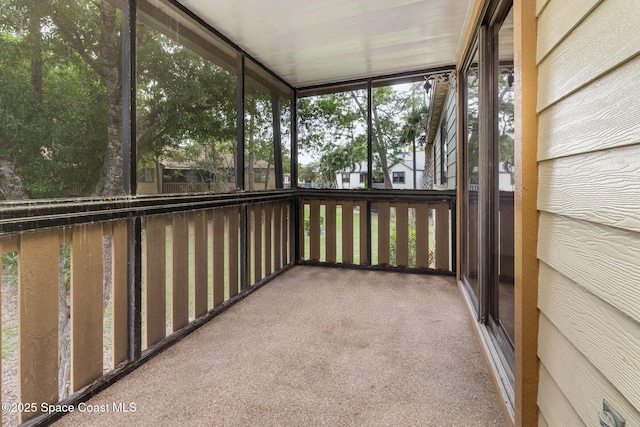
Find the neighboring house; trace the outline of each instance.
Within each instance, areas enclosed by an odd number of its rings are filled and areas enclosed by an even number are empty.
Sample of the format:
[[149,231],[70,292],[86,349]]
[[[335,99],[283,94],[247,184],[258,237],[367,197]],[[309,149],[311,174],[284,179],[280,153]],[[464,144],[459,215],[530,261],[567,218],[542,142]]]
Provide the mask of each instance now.
[[[228,154],[223,154],[215,167],[207,168],[202,167],[204,159],[198,160],[176,161],[169,158],[160,159],[155,168],[143,168],[138,171],[138,194],[178,193],[187,192],[203,192],[207,191],[224,192],[235,190],[235,156]],[[274,166],[263,160],[253,160],[253,190],[275,189],[275,171]],[[245,185],[249,190],[249,177],[250,173],[245,171]]]
[[452,190],[456,189],[457,171],[457,92],[450,78],[448,79],[435,79],[431,89],[430,112],[427,127],[427,143],[432,145],[434,161],[433,166],[433,189],[440,190]]
[[[399,161],[389,167],[389,175],[392,181],[393,189],[421,189],[424,171],[425,159],[425,155],[424,151],[416,151],[416,185],[414,188],[413,159],[413,152],[404,153]],[[343,170],[336,173],[337,189],[348,189],[365,188],[367,179],[367,166],[366,162],[361,162],[355,170]],[[383,183],[374,183],[373,188],[383,188]]]

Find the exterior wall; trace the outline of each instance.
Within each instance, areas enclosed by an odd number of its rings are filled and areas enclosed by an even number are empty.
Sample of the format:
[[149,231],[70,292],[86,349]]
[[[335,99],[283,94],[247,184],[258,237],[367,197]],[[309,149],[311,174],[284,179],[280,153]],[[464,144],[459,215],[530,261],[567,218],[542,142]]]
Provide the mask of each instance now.
[[[394,189],[414,189],[413,180],[413,173],[412,168],[408,166],[403,163],[399,163],[390,167],[390,175],[393,180],[393,172],[404,172],[405,176],[405,183],[392,183]],[[421,185],[423,178],[424,171],[420,170],[416,170],[416,181],[417,179],[416,189],[421,189]],[[416,155],[424,155],[423,152],[417,152]]]
[[[404,161],[400,161],[389,168],[389,173],[392,180],[393,178],[393,172],[405,172],[405,183],[392,183],[394,189],[413,189],[412,154],[408,153],[405,157]],[[336,172],[336,187],[339,189],[363,189],[366,185],[366,177],[364,182],[360,182],[360,175],[367,172],[365,161],[357,170],[357,172],[349,172],[349,182],[343,182],[342,177],[344,172]],[[417,182],[416,189],[421,190],[422,186],[424,171],[422,161],[424,158],[424,151],[416,151],[417,164],[416,179]],[[383,183],[374,183],[374,188],[382,188]]]
[[[161,165],[157,165],[153,170],[153,180],[148,182],[143,182],[145,181],[138,180],[137,185],[137,194],[159,194],[159,189],[158,180],[162,178],[163,169]],[[137,173],[141,173],[140,171]]]
[[361,189],[365,188],[366,184],[366,177],[364,182],[360,183],[360,178],[361,172],[355,172],[349,174],[349,183],[343,183],[342,178],[342,171],[336,175],[337,177],[337,189]]
[[158,186],[156,182],[138,182],[137,185],[137,193],[140,194],[157,194],[158,192]]
[[577,425],[597,425],[604,398],[626,419],[626,425],[640,425],[640,241],[640,34],[637,30],[640,20],[640,0],[549,0],[538,0],[538,155],[539,178],[538,189],[539,230],[538,236],[539,282],[538,307],[540,311],[538,349],[540,363],[538,401],[540,423],[552,426]]
[[446,115],[448,127],[447,136],[448,136],[447,147],[447,189],[456,189],[457,171],[457,95],[454,84],[448,94],[446,109]]
[[[434,168],[434,188],[443,190],[456,189],[457,161],[457,154],[456,150],[457,144],[457,104],[456,106],[457,94],[453,87],[448,91],[445,103],[444,112],[441,119],[446,121],[446,152],[443,154],[440,147],[441,129],[441,122],[438,126],[438,131],[435,137],[434,142],[435,159]],[[441,174],[440,163],[444,154],[445,158],[446,184],[441,185]]]
[[[389,169],[391,178],[393,176],[393,172],[405,172],[405,184],[397,183],[392,183],[394,189],[413,189],[413,173],[411,168],[399,162],[398,164],[394,165]],[[350,173],[349,183],[342,183],[342,172],[336,173],[337,179],[337,189],[354,189],[365,188],[366,183],[360,183],[360,174],[363,172],[356,172]],[[417,185],[416,189],[421,189],[421,185],[423,177],[424,171],[418,170],[416,173]],[[419,155],[424,155],[422,151]]]
[[[443,153],[441,149],[442,127],[441,128],[442,120],[438,126],[438,130],[435,136],[434,141],[434,151],[433,149],[434,155],[434,189],[442,189],[446,187],[442,184],[441,163],[443,161]],[[442,119],[445,120],[444,113]],[[446,160],[446,154],[445,152],[444,157]]]
[[[274,168],[268,168],[267,178],[266,189],[276,189],[275,182],[275,172]],[[265,190],[265,182],[259,182],[258,178],[254,176],[254,191]],[[249,176],[248,172],[245,172],[245,183],[248,187],[249,180]],[[255,169],[255,174],[264,173],[265,169]]]
[[[199,182],[161,182],[163,193],[196,192],[214,191],[215,192],[228,192],[229,188],[234,189],[235,176],[230,182],[231,184],[226,186],[220,182],[211,184]],[[137,182],[137,194],[158,194],[158,185],[156,181],[162,174],[161,169],[156,169],[156,175],[153,182]],[[267,190],[276,189],[275,180],[275,171],[273,167],[268,170]],[[259,182],[255,179],[254,184],[254,191],[265,190],[265,182]],[[245,183],[249,183],[249,175],[245,172]],[[264,169],[256,169],[256,174],[260,172],[264,172]]]

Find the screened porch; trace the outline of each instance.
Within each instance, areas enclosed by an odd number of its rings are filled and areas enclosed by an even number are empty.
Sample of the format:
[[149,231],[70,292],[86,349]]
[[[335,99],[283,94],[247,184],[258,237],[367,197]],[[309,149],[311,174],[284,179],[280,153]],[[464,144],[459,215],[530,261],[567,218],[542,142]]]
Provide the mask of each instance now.
[[[329,3],[303,2],[258,13],[246,3],[224,2],[213,8],[205,2],[162,0],[84,0],[63,5],[12,4],[0,26],[3,121],[0,126],[0,253],[2,257],[2,379],[3,425],[135,425],[152,423],[222,425],[352,424],[501,425],[504,416],[473,331],[468,301],[455,281],[460,259],[458,180],[456,67],[474,6],[471,1]],[[513,262],[513,233],[501,233],[504,263]],[[513,289],[513,271],[501,271]],[[513,192],[505,197],[505,212],[513,203]]]

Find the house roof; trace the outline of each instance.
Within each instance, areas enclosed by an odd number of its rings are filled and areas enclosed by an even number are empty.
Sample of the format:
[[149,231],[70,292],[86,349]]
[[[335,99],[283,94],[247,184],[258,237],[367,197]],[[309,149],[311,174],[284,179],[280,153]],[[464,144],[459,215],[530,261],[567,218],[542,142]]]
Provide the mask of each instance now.
[[[181,161],[177,161],[170,158],[166,158],[160,159],[160,163],[167,169],[173,169],[186,170],[194,168],[198,162],[201,162],[206,160],[203,154],[200,158]],[[234,169],[235,165],[235,157],[231,154],[223,154],[221,157],[222,167],[228,169]],[[271,166],[266,160],[254,160],[253,165],[253,169],[263,169],[274,168],[273,163]]]
[[295,87],[301,87],[433,68],[454,65],[464,42],[464,31],[471,17],[474,0],[294,0],[215,0],[178,0],[183,5],[268,68]]
[[431,90],[430,105],[427,127],[427,144],[433,144],[435,139],[442,116],[444,112],[445,104],[448,92],[451,86],[451,82],[448,80],[435,79]]
[[[408,168],[409,170],[413,170],[413,152],[409,152],[404,154],[402,158],[397,162],[392,165],[391,168],[397,165],[402,164]],[[425,151],[416,151],[416,171],[423,171],[425,166]]]

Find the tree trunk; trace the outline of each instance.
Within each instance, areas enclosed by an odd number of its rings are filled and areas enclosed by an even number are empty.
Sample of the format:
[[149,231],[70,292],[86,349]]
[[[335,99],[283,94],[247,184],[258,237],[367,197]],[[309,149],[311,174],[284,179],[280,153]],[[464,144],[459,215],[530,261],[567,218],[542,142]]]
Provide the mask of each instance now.
[[378,152],[380,159],[384,180],[384,189],[393,189],[393,185],[392,180],[390,174],[388,163],[386,149],[385,151],[383,146],[381,149],[379,144],[375,144],[378,146]]
[[121,77],[120,73],[116,21],[116,9],[111,3],[104,1],[101,8],[100,18],[101,34],[100,44],[101,60],[101,75],[104,81],[106,89],[108,109],[107,113],[108,119],[108,139],[107,150],[103,166],[101,177],[96,189],[96,194],[105,196],[123,194],[123,179],[122,172],[123,166],[122,143],[121,138],[122,124]]
[[70,331],[70,284],[68,279],[70,266],[65,248],[67,244],[62,244],[59,250],[59,296],[58,343],[59,373],[58,372],[59,396],[61,400],[70,394],[70,342],[71,338]]
[[273,151],[270,151],[269,157],[268,159],[266,171],[265,186],[264,190],[268,190],[269,177],[269,173],[271,166],[273,154]]
[[250,191],[254,191],[254,156],[253,154],[249,154],[248,159],[248,177],[247,175],[249,187],[248,190]]
[[379,122],[377,110],[374,105],[373,112],[373,121],[375,129],[374,135],[376,142],[376,149],[379,155],[384,178],[384,189],[393,189],[393,185],[389,171],[389,166],[387,156],[387,151],[385,146],[383,142],[384,135]]
[[38,15],[38,9],[36,8],[30,9],[29,26],[29,32],[28,37],[31,53],[31,82],[34,92],[35,100],[39,106],[42,102],[43,98],[42,55],[42,42],[41,19]]
[[434,162],[433,155],[433,144],[426,144],[425,151],[425,164],[423,178],[423,184],[422,189],[429,190],[433,189]]
[[22,200],[29,199],[25,191],[21,173],[19,167],[13,162],[8,160],[0,159],[0,191],[6,200]]
[[[378,118],[378,112],[374,105],[373,112],[373,118],[374,130],[373,134],[375,141],[375,150],[379,153],[384,180],[384,189],[393,189],[393,184],[389,172],[389,168],[387,156],[387,151],[383,141],[384,136]],[[366,120],[367,118],[367,113],[362,104],[353,90],[351,96],[357,104],[362,116]],[[372,171],[368,172],[372,174]]]

